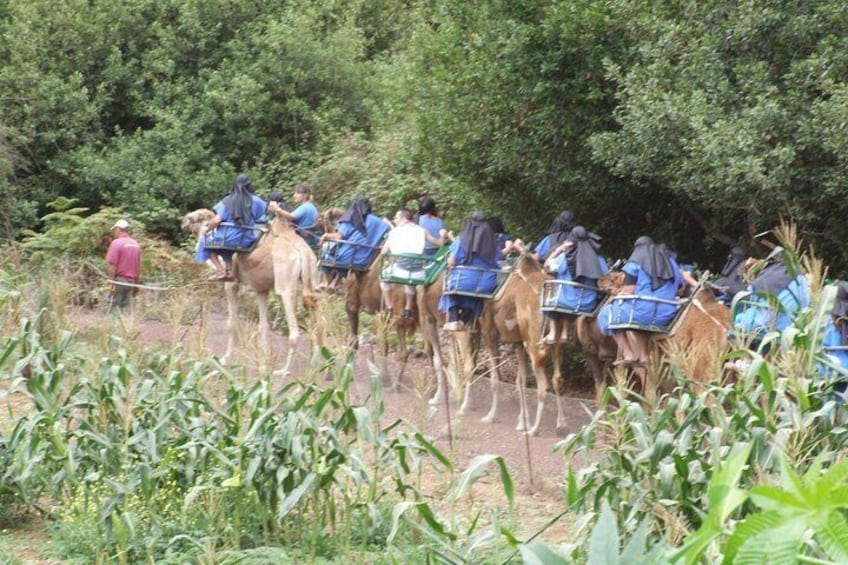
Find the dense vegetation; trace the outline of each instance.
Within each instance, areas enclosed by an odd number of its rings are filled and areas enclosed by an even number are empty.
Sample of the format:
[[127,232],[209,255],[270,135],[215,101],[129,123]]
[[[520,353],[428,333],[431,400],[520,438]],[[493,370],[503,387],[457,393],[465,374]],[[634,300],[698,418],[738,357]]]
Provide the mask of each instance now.
[[[833,395],[833,379],[823,378],[822,325],[831,313],[836,287],[822,285],[821,263],[787,251],[793,269],[804,269],[812,283],[812,302],[785,331],[766,334],[758,350],[732,349],[727,356],[750,361],[734,378],[695,384],[681,369],[686,350],[671,354],[668,366],[651,369],[666,374],[675,389],[650,406],[619,384],[607,389],[608,402],[557,447],[570,469],[561,477],[563,510],[535,531],[516,521],[513,504],[516,490],[504,460],[496,454],[479,455],[462,471],[410,422],[385,418],[379,369],[371,375],[368,398],[352,403],[349,388],[355,378],[350,349],[317,349],[302,373],[278,375],[258,366],[225,366],[207,357],[202,336],[193,351],[180,344],[187,324],[208,329],[210,302],[220,300],[210,285],[194,286],[186,254],[161,246],[159,281],[176,283],[174,291],[141,299],[136,319],[170,322],[174,345],[151,347],[139,340],[134,320],[99,318],[86,327],[73,323],[74,305],[88,294],[97,296],[100,278],[91,276],[101,232],[117,212],[106,211],[80,219],[78,210],[53,213],[49,230],[26,238],[24,252],[7,245],[0,271],[0,397],[12,400],[0,421],[0,529],[7,529],[24,515],[39,513],[51,522],[49,555],[76,562],[235,563],[367,562],[372,563],[587,563],[844,563],[848,557],[848,467],[844,404]],[[466,509],[472,489],[487,469],[498,477],[498,491],[477,501],[484,507]],[[343,317],[342,305],[327,299],[308,330],[332,316]],[[547,527],[565,519],[568,533],[546,537]],[[156,249],[156,241],[144,240],[145,248]]]
[[321,205],[344,203],[353,192],[376,196],[381,213],[428,192],[438,197],[454,226],[472,206],[505,216],[510,230],[536,241],[558,209],[573,208],[587,225],[606,236],[607,254],[623,255],[635,237],[646,232],[671,243],[688,258],[713,267],[728,245],[775,226],[780,216],[792,217],[838,275],[845,265],[846,162],[846,6],[834,1],[782,5],[761,1],[736,6],[721,2],[673,3],[660,6],[625,0],[453,2],[424,0],[203,2],[3,0],[0,9],[0,201],[7,212],[2,236],[16,239],[22,228],[35,227],[55,197],[72,197],[85,207],[121,206],[152,231],[174,238],[180,213],[215,202],[240,170],[251,173],[263,194],[305,180],[315,184]]
[[[63,310],[94,295],[103,235],[120,208],[151,234],[177,240],[177,219],[184,211],[215,202],[240,170],[250,172],[262,194],[305,180],[314,183],[321,205],[342,204],[354,193],[369,194],[384,214],[428,192],[438,198],[454,227],[472,207],[505,216],[510,230],[536,240],[559,209],[570,208],[604,237],[608,255],[623,254],[642,232],[669,242],[688,258],[712,265],[730,243],[743,242],[790,216],[836,276],[846,272],[848,105],[847,6],[831,1],[779,5],[763,1],[648,4],[624,0],[489,1],[393,0],[314,1],[0,0],[0,205],[4,207],[3,239],[25,239],[24,247],[6,246],[0,277],[0,391],[26,398],[29,406],[5,424],[0,437],[0,519],[9,511],[43,512],[55,520],[54,536],[65,555],[84,560],[218,561],[360,559],[498,562],[521,556],[531,562],[846,562],[848,553],[844,409],[820,375],[820,329],[833,299],[815,262],[804,267],[814,276],[814,300],[789,329],[766,337],[772,352],[732,352],[753,361],[735,380],[699,387],[670,365],[675,392],[648,408],[618,387],[608,391],[613,404],[560,446],[565,458],[588,451],[593,462],[562,477],[574,534],[555,548],[534,542],[533,535],[516,536],[500,518],[460,517],[418,488],[417,470],[432,464],[451,477],[455,502],[488,464],[499,462],[504,490],[511,499],[512,482],[496,457],[484,458],[457,479],[447,459],[406,422],[383,422],[378,386],[369,405],[352,406],[345,395],[350,368],[327,350],[322,358],[336,368],[335,381],[318,387],[307,378],[280,391],[181,350],[133,351],[131,337],[107,327],[83,344],[63,329]],[[147,273],[179,264],[162,240],[145,240]],[[153,304],[172,316],[186,313],[173,304]],[[167,277],[187,276],[177,267]]]

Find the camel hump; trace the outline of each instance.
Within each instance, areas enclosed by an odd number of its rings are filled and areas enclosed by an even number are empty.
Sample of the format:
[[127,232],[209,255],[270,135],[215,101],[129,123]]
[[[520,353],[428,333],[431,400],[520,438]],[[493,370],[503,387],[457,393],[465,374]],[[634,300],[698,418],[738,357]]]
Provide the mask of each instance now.
[[517,271],[525,275],[528,275],[532,273],[542,273],[542,267],[538,260],[530,254],[525,252],[520,255],[517,261],[515,268]]

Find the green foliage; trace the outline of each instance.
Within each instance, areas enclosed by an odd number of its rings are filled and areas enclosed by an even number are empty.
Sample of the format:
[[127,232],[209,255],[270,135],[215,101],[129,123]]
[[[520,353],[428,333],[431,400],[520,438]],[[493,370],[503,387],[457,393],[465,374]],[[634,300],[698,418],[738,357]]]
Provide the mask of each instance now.
[[777,7],[765,1],[729,6],[714,2],[681,5],[662,10],[644,10],[626,1],[611,4],[614,17],[629,20],[623,40],[632,47],[624,58],[609,57],[606,64],[608,78],[618,84],[617,127],[592,133],[591,142],[597,157],[615,174],[645,187],[651,198],[672,198],[701,212],[709,232],[743,240],[774,225],[779,215],[788,215],[797,220],[805,233],[816,233],[816,249],[844,264],[846,256],[841,244],[846,234],[834,228],[845,211],[845,171],[839,151],[845,136],[837,108],[848,68],[842,47],[845,7],[832,2]]
[[[132,361],[118,341],[114,359],[106,358],[92,372],[81,359],[69,357],[74,338],[68,333],[50,349],[43,346],[38,322],[24,321],[18,335],[9,342],[0,363],[12,369],[13,389],[23,391],[33,402],[33,411],[16,420],[5,441],[4,458],[10,458],[3,474],[3,491],[32,506],[43,496],[51,496],[62,507],[55,538],[65,554],[97,559],[168,561],[209,547],[214,550],[251,548],[303,538],[313,555],[334,552],[340,548],[327,542],[327,534],[352,539],[351,526],[358,519],[357,531],[372,531],[358,538],[363,545],[383,543],[378,505],[393,484],[400,496],[410,488],[407,478],[419,468],[419,457],[435,453],[444,464],[448,462],[420,433],[401,430],[399,421],[384,427],[381,400],[375,399],[370,406],[350,406],[346,400],[353,367],[349,362],[330,388],[294,383],[275,391],[265,379],[244,386],[241,379],[214,364],[188,362],[175,353],[152,352]],[[223,398],[211,393],[221,389]]]

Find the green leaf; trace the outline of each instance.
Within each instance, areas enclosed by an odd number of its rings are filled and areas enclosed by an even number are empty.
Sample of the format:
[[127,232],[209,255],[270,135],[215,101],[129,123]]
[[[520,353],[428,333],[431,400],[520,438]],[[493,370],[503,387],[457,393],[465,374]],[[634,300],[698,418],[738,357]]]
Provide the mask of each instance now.
[[567,565],[568,561],[563,557],[559,555],[542,543],[536,542],[519,545],[519,549],[524,565]]
[[648,520],[646,516],[639,524],[636,530],[623,550],[621,554],[620,562],[623,564],[629,564],[644,563],[646,548],[648,537]]
[[733,563],[737,553],[744,543],[749,539],[761,533],[775,528],[780,524],[782,519],[779,513],[775,512],[765,512],[752,515],[736,525],[725,548],[724,564],[729,565]]
[[497,455],[483,454],[475,457],[472,461],[467,469],[463,472],[455,489],[451,497],[455,501],[465,495],[471,487],[482,475],[488,465],[494,461],[499,466],[501,479],[505,494],[510,504],[512,504],[514,499],[514,486],[503,457]]
[[805,529],[804,519],[795,518],[784,522],[780,526],[768,529],[750,537],[745,540],[737,553],[733,563],[737,565],[794,565],[798,562],[797,553],[802,542]]
[[316,473],[310,472],[299,485],[288,494],[282,502],[277,512],[277,518],[280,519],[284,518],[299,502],[309,489],[317,477]]
[[840,563],[848,563],[848,524],[844,515],[839,512],[829,512],[825,521],[816,527],[814,534],[821,544],[828,556],[830,558]]
[[602,504],[601,510],[597,521],[591,533],[589,542],[588,559],[588,564],[593,565],[616,565],[620,563],[619,548],[619,537],[617,524],[615,515],[612,512],[606,500]]

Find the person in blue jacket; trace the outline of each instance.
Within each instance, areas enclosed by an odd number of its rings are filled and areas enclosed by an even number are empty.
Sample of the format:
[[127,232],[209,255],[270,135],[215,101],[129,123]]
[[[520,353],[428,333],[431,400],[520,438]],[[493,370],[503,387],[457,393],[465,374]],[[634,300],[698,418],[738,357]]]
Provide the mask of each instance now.
[[[612,330],[609,326],[613,324],[626,323],[648,326],[661,326],[669,324],[677,311],[676,305],[641,299],[638,297],[649,297],[667,300],[674,300],[683,282],[683,276],[679,268],[654,243],[649,236],[641,236],[636,241],[631,255],[623,268],[625,278],[620,294],[637,296],[631,299],[616,298],[602,308],[598,316],[598,321],[601,332],[605,335],[612,336],[618,347],[619,355],[615,365],[630,364],[638,360],[629,343],[627,334],[620,330]],[[647,340],[647,336],[642,332],[632,332],[634,339]]]
[[571,231],[576,226],[576,218],[575,213],[569,210],[565,210],[560,213],[552,223],[546,236],[538,243],[534,249],[534,257],[542,264],[546,261],[551,252],[562,244],[567,238]]
[[209,280],[234,281],[231,269],[233,250],[227,249],[215,249],[222,247],[240,249],[249,249],[258,238],[261,232],[255,225],[264,217],[267,206],[264,200],[253,194],[253,187],[248,175],[240,174],[226,197],[216,204],[213,209],[215,215],[209,224],[206,232],[201,234],[196,253],[196,261],[203,263],[210,260],[217,272],[211,276]]
[[777,247],[766,260],[764,265],[749,285],[748,290],[752,293],[751,297],[746,299],[744,308],[734,313],[733,325],[736,331],[748,336],[761,336],[770,331],[781,331],[791,325],[798,311],[808,306],[810,301],[808,281],[803,273],[792,273],[782,258],[783,248]]
[[269,203],[269,211],[274,213],[284,218],[295,226],[297,233],[303,237],[310,246],[317,245],[318,238],[315,234],[319,212],[312,200],[312,191],[310,186],[306,184],[300,183],[294,187],[293,199],[297,205],[294,210],[290,211],[286,210],[276,202],[273,201]]
[[447,314],[447,321],[443,329],[450,331],[466,329],[482,312],[484,303],[481,297],[457,294],[449,294],[452,290],[477,294],[493,293],[497,285],[497,274],[500,268],[497,259],[498,246],[496,234],[487,221],[484,212],[475,211],[465,221],[459,235],[451,245],[445,284],[445,292],[439,300],[439,309]]
[[370,201],[362,196],[358,196],[349,203],[345,211],[336,223],[336,232],[322,234],[320,243],[331,240],[337,240],[338,244],[335,250],[335,255],[330,261],[334,266],[321,268],[335,277],[331,278],[336,285],[340,279],[345,277],[350,268],[361,269],[367,269],[379,252],[383,239],[391,227],[390,223],[372,213]]
[[440,216],[438,210],[435,200],[429,196],[425,196],[420,199],[418,213],[418,224],[426,230],[432,238],[441,242],[439,243],[427,240],[424,249],[424,254],[430,256],[434,255],[441,245],[444,245],[446,241],[443,230],[445,229],[443,220]]
[[[837,284],[837,292],[830,318],[826,324],[822,343],[825,354],[833,367],[821,365],[820,372],[823,376],[831,378],[836,381],[833,388],[839,402],[843,404],[846,390],[848,386],[848,343],[848,282],[840,280]],[[844,370],[843,374],[836,368]]]
[[[568,239],[552,252],[545,265],[548,270],[555,273],[556,280],[576,283],[582,286],[558,285],[556,300],[556,306],[568,310],[588,313],[594,311],[598,301],[598,280],[609,272],[606,260],[598,253],[600,246],[600,239],[582,226],[575,226],[571,231]],[[545,311],[549,330],[542,341],[546,343],[556,343],[566,341],[568,336],[563,335],[563,321],[567,314],[559,312]]]

